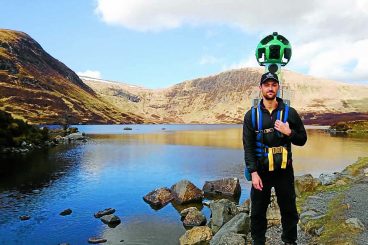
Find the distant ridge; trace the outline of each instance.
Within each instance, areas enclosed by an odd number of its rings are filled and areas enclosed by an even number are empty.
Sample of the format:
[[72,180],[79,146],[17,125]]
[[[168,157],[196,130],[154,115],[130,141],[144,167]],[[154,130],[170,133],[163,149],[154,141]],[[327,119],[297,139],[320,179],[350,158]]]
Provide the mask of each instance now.
[[[260,77],[265,70],[261,68],[243,68],[235,69],[206,77],[185,81],[164,89],[148,89],[141,87],[131,88],[125,84],[116,83],[110,84],[105,84],[85,78],[81,79],[87,84],[98,94],[117,107],[122,107],[143,117],[163,123],[242,123],[245,111],[250,108],[251,96],[257,89]],[[328,125],[335,122],[349,120],[368,119],[368,86],[360,84],[351,84],[313,77],[296,73],[285,69],[283,75],[284,86],[288,86],[292,93],[292,106],[296,108],[301,115],[305,123],[309,124]]]

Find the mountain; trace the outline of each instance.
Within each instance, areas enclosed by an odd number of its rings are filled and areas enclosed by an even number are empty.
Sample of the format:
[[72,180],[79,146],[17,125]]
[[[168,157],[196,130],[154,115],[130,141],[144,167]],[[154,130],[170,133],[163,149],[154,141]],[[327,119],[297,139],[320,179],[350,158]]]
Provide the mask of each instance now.
[[[258,84],[264,69],[260,68],[244,68],[227,71],[212,76],[186,81],[164,89],[149,89],[122,83],[82,77],[82,80],[98,94],[117,107],[122,107],[145,118],[163,123],[242,123],[244,113],[251,107],[251,99],[258,95]],[[368,119],[368,85],[352,84],[317,78],[296,73],[284,69],[282,77],[284,87],[288,88],[292,106],[297,109],[306,124],[313,124],[328,125],[335,122],[347,120]]]
[[38,43],[25,33],[11,30],[0,29],[0,109],[11,113],[14,117],[26,120],[31,123],[141,123],[145,122],[144,118],[127,111],[123,108],[116,108],[99,96],[89,87],[70,69],[65,65],[44,51],[42,47]]
[[[100,123],[241,123],[245,112],[250,108],[252,97],[257,96],[259,79],[263,72],[263,68],[248,68],[231,70],[207,77],[185,81],[170,87],[162,89],[149,89],[124,83],[84,77],[79,78],[74,72],[62,63],[45,52],[39,44],[25,33],[9,30],[0,29],[0,109],[10,113],[14,117],[24,119],[31,123],[43,124],[48,123],[87,123],[91,124]],[[290,90],[291,105],[298,110],[306,124],[316,124],[325,125],[347,120],[368,119],[368,85],[362,85],[345,83],[302,75],[284,69],[283,76],[283,85]]]

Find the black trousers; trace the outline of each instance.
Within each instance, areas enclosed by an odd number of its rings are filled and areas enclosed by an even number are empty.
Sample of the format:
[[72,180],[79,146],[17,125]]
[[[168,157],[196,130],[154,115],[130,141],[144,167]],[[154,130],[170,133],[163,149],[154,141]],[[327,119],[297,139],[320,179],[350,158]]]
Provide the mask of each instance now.
[[282,241],[292,243],[297,240],[297,225],[299,218],[296,207],[296,198],[294,186],[294,175],[292,165],[288,165],[287,169],[285,169],[269,172],[260,172],[258,173],[263,183],[263,190],[261,191],[257,190],[252,187],[251,192],[251,234],[254,244],[259,245],[265,245],[265,235],[267,228],[266,212],[270,201],[271,187],[275,188],[278,204],[280,208],[281,220],[283,231],[281,237]]

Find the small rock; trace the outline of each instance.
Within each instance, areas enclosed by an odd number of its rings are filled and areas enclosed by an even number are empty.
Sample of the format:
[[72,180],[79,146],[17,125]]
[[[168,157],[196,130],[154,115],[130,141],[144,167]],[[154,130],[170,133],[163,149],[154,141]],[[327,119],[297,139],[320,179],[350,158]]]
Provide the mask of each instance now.
[[31,219],[30,218],[30,216],[24,215],[23,215],[19,217],[21,221],[22,220],[23,221]]
[[69,215],[72,213],[72,210],[68,208],[68,209],[65,210],[60,213],[60,215],[64,216]]
[[121,221],[119,217],[115,215],[111,214],[112,215],[105,215],[100,218],[103,223],[110,225],[114,227],[121,223]]
[[23,141],[21,144],[21,147],[26,147],[27,146],[27,142]]
[[123,131],[124,130],[132,130],[132,128],[130,127],[124,127]]
[[185,217],[189,212],[196,211],[200,211],[195,207],[188,207],[190,208],[186,208],[180,212],[181,217]]
[[197,202],[202,202],[203,196],[203,191],[201,190],[188,180],[181,180],[172,186],[171,188],[172,194],[173,192],[174,199],[177,203],[181,204]]
[[103,238],[94,237],[90,237],[92,238],[89,238],[88,243],[95,244],[103,243],[107,242],[107,240]]
[[77,140],[81,140],[85,139],[85,135],[84,137],[83,133],[77,132],[79,133],[72,133],[68,135],[65,137],[67,140],[71,140],[73,141]]
[[364,175],[367,176],[368,176],[368,168],[365,168],[363,171]]
[[204,201],[201,203],[205,206],[209,207],[211,202],[212,201]]
[[99,211],[96,213],[94,215],[95,218],[100,218],[105,215],[109,215],[114,213],[115,211],[115,209],[111,208],[106,208],[105,210]]
[[241,204],[238,208],[239,212],[243,212],[249,214],[250,212],[250,199],[248,199],[244,201],[243,204]]
[[339,173],[327,174],[323,173],[319,176],[319,180],[320,180],[322,185],[330,185],[334,183],[339,176]]
[[185,234],[180,237],[179,242],[180,240],[180,245],[205,245],[209,244],[209,243],[212,238],[212,232],[210,228],[206,226],[196,226],[198,227],[194,227],[186,232]]
[[324,226],[319,227],[321,228],[316,229],[314,233],[318,236],[320,236],[324,230]]
[[143,197],[144,201],[151,205],[154,209],[159,209],[163,207],[173,200],[174,197],[170,189],[166,188],[160,188],[152,191]]
[[357,218],[350,218],[345,221],[345,222],[348,226],[354,229],[357,229],[363,231],[365,230],[365,227],[363,223]]
[[186,227],[191,227],[205,225],[207,221],[206,218],[200,211],[196,210],[193,210],[188,212],[183,221],[183,225]]

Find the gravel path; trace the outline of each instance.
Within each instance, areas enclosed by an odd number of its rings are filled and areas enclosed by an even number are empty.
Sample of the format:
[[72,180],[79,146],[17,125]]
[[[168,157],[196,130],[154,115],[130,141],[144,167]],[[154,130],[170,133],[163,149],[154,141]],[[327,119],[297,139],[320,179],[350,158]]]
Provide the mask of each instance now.
[[350,206],[346,214],[347,218],[357,218],[363,223],[365,227],[365,231],[362,232],[357,238],[357,244],[362,245],[366,245],[368,240],[368,214],[367,210],[368,206],[368,177],[365,176],[360,180],[355,183],[346,193],[345,197],[344,202],[349,204]]
[[[281,239],[282,229],[281,225],[277,226],[273,226],[267,229],[266,236],[266,245],[278,245],[283,244],[282,240]],[[312,243],[311,244],[312,237],[308,234],[299,229],[298,230],[298,237],[297,244],[300,245],[311,245]],[[251,239],[250,232],[247,237],[247,245],[251,245]]]

